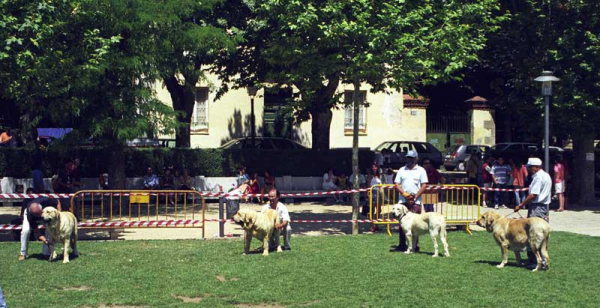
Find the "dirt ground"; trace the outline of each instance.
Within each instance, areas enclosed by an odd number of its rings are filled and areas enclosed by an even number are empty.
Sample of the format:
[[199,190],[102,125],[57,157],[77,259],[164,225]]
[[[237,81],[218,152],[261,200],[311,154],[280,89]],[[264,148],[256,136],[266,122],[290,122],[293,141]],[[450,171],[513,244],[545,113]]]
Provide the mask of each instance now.
[[[113,239],[124,240],[171,239],[202,239],[202,228],[126,228],[115,230],[110,234],[107,230],[93,229],[80,230],[80,240],[109,240]],[[551,212],[551,226],[554,231],[564,231],[595,236],[600,236],[600,228],[597,227],[600,222],[600,208],[575,208],[564,212]],[[291,204],[287,204],[292,220],[333,220],[352,219],[352,209],[350,205],[323,205],[324,201],[314,202],[308,202],[304,201]],[[292,223],[293,236],[342,235],[351,233],[351,223]],[[12,206],[1,206],[0,211],[0,224],[7,224],[19,214],[19,208]],[[233,238],[243,236],[242,228],[228,221],[224,226],[225,237]],[[219,222],[206,222],[204,239],[211,239],[218,238],[219,232]],[[218,203],[207,203],[206,219],[218,219]],[[0,231],[0,241],[12,241],[12,234],[8,231]],[[513,211],[509,209],[498,209],[499,213],[515,218],[520,217],[516,214],[509,214]],[[261,205],[242,203],[240,208],[249,208],[259,211]],[[360,233],[369,232],[369,223],[360,223]],[[482,230],[476,226],[472,225],[471,230]],[[521,214],[525,216],[527,211],[523,210]],[[482,213],[490,209],[482,208]],[[358,219],[367,219],[363,215]]]

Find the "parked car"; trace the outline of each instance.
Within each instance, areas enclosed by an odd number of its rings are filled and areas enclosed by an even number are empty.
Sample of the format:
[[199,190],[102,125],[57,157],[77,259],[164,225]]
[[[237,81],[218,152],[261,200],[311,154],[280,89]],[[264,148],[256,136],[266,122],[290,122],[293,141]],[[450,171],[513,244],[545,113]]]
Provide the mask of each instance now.
[[[493,146],[492,147],[491,155],[495,157],[501,156],[507,160],[510,159],[519,160],[524,163],[528,158],[533,156],[538,157],[542,159],[544,158],[544,147],[538,144],[533,143],[517,142],[511,142],[507,143],[499,143]],[[549,148],[549,153],[551,158],[557,155],[564,155],[565,151],[561,147],[551,146]]]
[[386,158],[384,165],[396,169],[406,164],[405,154],[410,150],[417,150],[419,162],[426,158],[430,160],[437,169],[443,164],[442,154],[439,150],[429,143],[425,142],[409,141],[385,141],[374,149],[376,155],[381,155],[381,152],[385,149],[389,150],[390,154],[388,158]]
[[444,165],[446,170],[451,171],[455,169],[459,171],[466,171],[466,162],[470,156],[479,152],[483,155],[485,155],[489,153],[491,149],[489,146],[483,145],[477,145],[472,144],[468,145],[458,145],[451,148],[447,153],[444,158]]
[[262,150],[284,150],[305,149],[309,149],[298,142],[289,139],[277,137],[255,137],[254,144],[251,137],[245,137],[243,138],[234,139],[224,144],[219,148],[224,149],[242,149],[247,150],[251,149]]

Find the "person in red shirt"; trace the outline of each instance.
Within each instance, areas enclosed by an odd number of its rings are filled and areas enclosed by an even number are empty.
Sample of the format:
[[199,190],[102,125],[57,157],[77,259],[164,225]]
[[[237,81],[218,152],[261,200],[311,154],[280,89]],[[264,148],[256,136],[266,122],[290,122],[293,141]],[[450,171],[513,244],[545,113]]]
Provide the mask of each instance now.
[[[445,184],[446,180],[431,163],[432,162],[428,159],[423,159],[422,163],[422,167],[425,169],[428,179],[428,184],[430,185]],[[434,205],[432,204],[424,204],[424,208],[425,212],[433,212],[434,210]]]
[[[528,174],[527,168],[519,161],[515,163],[512,159],[508,161],[511,168],[511,176],[513,179],[513,188],[520,189],[525,187],[525,182],[527,178]],[[515,191],[515,199],[517,206],[524,200],[525,196],[525,191]]]
[[[488,155],[487,159],[486,157],[482,166],[482,179],[484,187],[485,188],[491,188],[493,184],[493,178],[491,174],[492,167],[494,163],[494,158]],[[488,192],[484,190],[482,196],[483,202],[483,206],[486,207],[487,206],[486,201],[488,193]]]

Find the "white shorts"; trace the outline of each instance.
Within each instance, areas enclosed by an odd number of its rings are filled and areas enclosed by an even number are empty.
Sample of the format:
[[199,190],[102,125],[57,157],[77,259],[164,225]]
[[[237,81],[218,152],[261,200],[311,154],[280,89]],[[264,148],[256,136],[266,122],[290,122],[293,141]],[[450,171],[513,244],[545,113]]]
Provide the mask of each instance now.
[[560,193],[564,193],[565,191],[565,181],[561,181],[560,183],[555,183],[555,193],[559,194]]

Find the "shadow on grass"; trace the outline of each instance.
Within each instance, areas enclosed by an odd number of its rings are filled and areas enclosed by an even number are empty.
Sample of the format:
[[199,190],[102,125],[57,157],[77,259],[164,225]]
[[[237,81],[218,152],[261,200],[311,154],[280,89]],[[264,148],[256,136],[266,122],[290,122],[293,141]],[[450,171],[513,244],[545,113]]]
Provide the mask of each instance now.
[[[36,254],[29,255],[28,259],[36,259],[36,260],[49,262],[49,256],[46,256],[40,253]],[[61,254],[57,254],[57,257],[51,262],[62,262],[64,254],[63,256],[62,252]],[[76,256],[71,253],[69,255],[69,260],[72,261],[79,258],[81,256]]]

